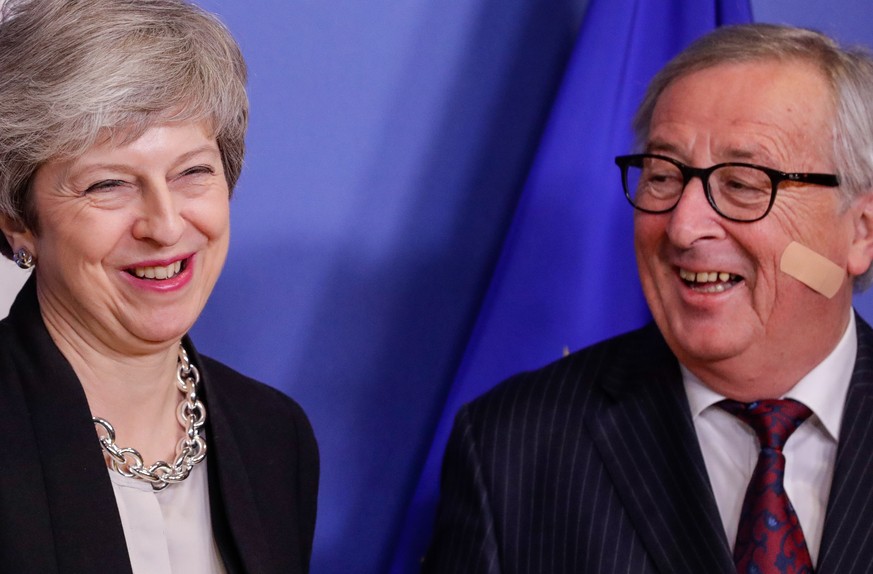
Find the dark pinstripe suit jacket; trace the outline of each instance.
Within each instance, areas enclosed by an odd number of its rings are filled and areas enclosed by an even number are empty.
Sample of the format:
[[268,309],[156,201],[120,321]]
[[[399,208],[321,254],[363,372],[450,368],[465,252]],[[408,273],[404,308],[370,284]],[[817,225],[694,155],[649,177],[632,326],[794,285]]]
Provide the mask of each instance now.
[[[540,370],[515,376],[460,410],[444,458],[442,494],[434,538],[424,566],[424,572],[460,573],[736,573],[694,430],[677,361],[656,328],[652,325],[577,352]],[[858,316],[859,351],[847,399],[817,574],[873,573],[873,330]]]

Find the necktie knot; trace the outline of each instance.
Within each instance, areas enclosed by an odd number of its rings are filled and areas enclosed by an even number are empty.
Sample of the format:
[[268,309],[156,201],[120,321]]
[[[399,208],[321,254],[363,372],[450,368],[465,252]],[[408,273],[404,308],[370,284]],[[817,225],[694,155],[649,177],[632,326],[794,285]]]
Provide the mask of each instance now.
[[785,443],[791,435],[812,413],[810,409],[801,403],[791,399],[777,400],[763,400],[750,403],[743,403],[726,398],[717,405],[749,425],[755,432],[763,449],[770,449],[781,451]]

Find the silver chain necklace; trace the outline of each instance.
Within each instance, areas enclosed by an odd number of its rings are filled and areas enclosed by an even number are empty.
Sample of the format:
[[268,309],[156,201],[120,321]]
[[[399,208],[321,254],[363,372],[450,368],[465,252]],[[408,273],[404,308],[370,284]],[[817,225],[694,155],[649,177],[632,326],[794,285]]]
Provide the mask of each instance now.
[[180,342],[179,349],[176,383],[183,397],[177,409],[177,421],[187,432],[176,447],[177,456],[172,465],[160,460],[146,468],[141,454],[135,449],[130,447],[120,448],[115,443],[116,435],[114,427],[105,419],[98,417],[92,417],[94,423],[98,428],[99,443],[107,457],[111,468],[123,476],[142,480],[149,483],[156,492],[162,490],[171,484],[184,481],[189,475],[194,466],[206,457],[206,443],[199,430],[204,426],[206,416],[205,407],[198,398],[196,392],[199,381],[199,373],[196,367],[191,364],[186,351]]

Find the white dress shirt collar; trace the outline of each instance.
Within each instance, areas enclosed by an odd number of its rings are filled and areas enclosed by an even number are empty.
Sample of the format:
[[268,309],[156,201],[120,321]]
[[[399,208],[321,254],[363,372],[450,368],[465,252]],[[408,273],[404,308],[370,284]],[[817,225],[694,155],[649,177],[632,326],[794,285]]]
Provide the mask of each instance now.
[[[801,425],[786,443],[783,452],[787,461],[784,479],[784,487],[796,511],[813,561],[817,562],[837,451],[840,425],[857,352],[857,336],[853,313],[845,333],[831,353],[795,385],[785,396],[801,401],[815,413],[806,424]],[[714,496],[728,542],[733,548],[746,489],[758,459],[760,447],[754,432],[735,417],[714,405],[724,398],[707,387],[689,371],[683,367],[683,378],[695,429]]]
[[[854,312],[851,312],[849,322],[843,335],[834,350],[781,398],[793,398],[810,408],[834,441],[838,441],[845,401],[857,353],[857,336]],[[696,419],[705,409],[726,398],[713,391],[683,365],[680,365],[691,412],[692,419]]]

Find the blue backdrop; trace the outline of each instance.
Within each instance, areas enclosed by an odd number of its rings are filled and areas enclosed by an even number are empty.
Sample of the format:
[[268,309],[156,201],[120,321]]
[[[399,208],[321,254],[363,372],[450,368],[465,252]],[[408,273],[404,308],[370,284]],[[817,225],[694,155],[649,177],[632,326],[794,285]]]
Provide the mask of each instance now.
[[[225,272],[193,335],[201,350],[296,397],[311,416],[322,452],[322,482],[313,566],[314,574],[389,572],[413,494],[473,327],[585,12],[585,0],[467,0],[463,2],[395,1],[198,0],[204,7],[219,14],[239,40],[249,64],[252,117],[246,165],[233,202],[231,250]],[[846,40],[873,44],[867,0],[838,0],[819,6],[817,0],[752,0],[755,19],[818,26]]]
[[649,79],[669,60],[693,40],[718,26],[751,22],[749,0],[590,0],[578,37],[505,240],[497,266],[457,374],[449,394],[399,540],[392,572],[412,572],[426,548],[437,501],[440,464],[455,414],[462,405],[514,373],[544,365],[569,352],[645,324],[651,319],[638,282],[633,250],[632,209],[624,197],[613,157],[634,151],[632,133],[628,121],[637,108]]

